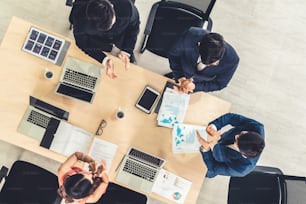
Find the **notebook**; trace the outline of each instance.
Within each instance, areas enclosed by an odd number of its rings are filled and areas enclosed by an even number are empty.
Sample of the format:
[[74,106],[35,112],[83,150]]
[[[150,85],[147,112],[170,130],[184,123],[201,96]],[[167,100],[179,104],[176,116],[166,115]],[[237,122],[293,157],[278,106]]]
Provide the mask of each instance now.
[[74,58],[68,57],[65,63],[61,76],[60,80],[56,88],[56,93],[77,99],[87,102],[92,103],[96,92],[97,86],[99,83],[101,76],[101,68],[96,65]]
[[153,184],[157,177],[158,173],[162,167],[165,163],[165,160],[153,155],[142,151],[132,147],[124,157],[119,167],[118,173],[116,179],[117,181],[137,189],[148,193],[152,191]]
[[54,106],[36,98],[32,96],[30,96],[29,106],[28,107],[19,125],[18,130],[20,132],[24,134],[32,137],[36,139],[41,140],[43,137],[47,129],[54,129],[55,132],[61,120],[65,120],[67,121],[69,116],[69,112]]

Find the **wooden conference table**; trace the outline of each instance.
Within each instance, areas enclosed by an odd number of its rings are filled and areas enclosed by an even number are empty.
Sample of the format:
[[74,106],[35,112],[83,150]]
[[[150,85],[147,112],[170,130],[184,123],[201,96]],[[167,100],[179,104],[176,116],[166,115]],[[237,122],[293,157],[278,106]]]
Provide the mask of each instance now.
[[[92,104],[69,98],[56,94],[54,90],[59,79],[63,65],[58,66],[32,55],[22,51],[21,48],[32,24],[16,17],[13,17],[1,45],[0,54],[0,78],[1,90],[0,95],[1,133],[0,139],[7,142],[60,162],[64,161],[66,157],[39,146],[39,141],[17,132],[17,128],[26,109],[29,104],[29,94],[70,112],[69,123],[88,130],[94,134],[101,120],[107,120],[107,125],[102,135],[97,137],[119,145],[109,172],[110,180],[115,181],[115,170],[130,145],[166,159],[165,169],[192,182],[192,186],[186,199],[185,203],[196,203],[197,198],[206,173],[206,168],[199,153],[189,154],[173,154],[171,147],[171,129],[157,126],[157,114],[153,113],[149,115],[135,108],[135,102],[146,84],[161,92],[168,79],[138,66],[132,64],[127,72],[123,69],[124,64],[118,59],[113,57],[117,79],[111,79],[105,75],[105,70],[97,93]],[[229,111],[230,103],[206,93],[192,93],[184,123],[188,124],[205,125],[215,118]],[[46,30],[38,26],[34,26],[44,31],[60,37],[71,42],[67,55],[97,64],[99,64],[79,50],[72,40]],[[118,106],[125,111],[125,116],[124,120],[117,120],[113,117]],[[54,77],[50,80],[44,78],[45,67],[54,72]],[[153,193],[152,193],[148,195],[168,203],[171,202]]]

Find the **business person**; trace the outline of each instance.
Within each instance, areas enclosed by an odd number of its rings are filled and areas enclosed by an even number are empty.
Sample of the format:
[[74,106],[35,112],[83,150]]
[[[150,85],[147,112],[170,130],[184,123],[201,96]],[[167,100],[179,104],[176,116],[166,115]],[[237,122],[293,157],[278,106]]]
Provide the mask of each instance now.
[[77,46],[90,56],[103,64],[106,68],[106,72],[109,77],[113,78],[117,77],[114,71],[114,65],[112,61],[104,52],[111,52],[114,46],[120,49],[118,56],[125,64],[125,69],[128,69],[130,62],[135,63],[135,57],[133,52],[139,31],[139,25],[140,23],[138,10],[130,0],[76,0],[73,5],[73,7],[69,17],[71,24],[73,24],[73,33]]
[[180,86],[180,92],[186,92],[184,93],[201,91],[208,92],[220,90],[227,86],[236,70],[239,62],[239,58],[233,47],[225,41],[221,35],[217,33],[213,33],[201,28],[193,27],[183,33],[181,37],[170,51],[168,56],[170,67],[173,72],[173,76]]
[[[265,147],[264,134],[264,126],[260,122],[237,114],[228,113],[210,122],[206,130],[212,139],[208,141],[202,138],[198,132],[196,132],[199,141],[201,145],[200,151],[204,161],[208,169],[206,177],[211,178],[217,175],[232,176],[244,176],[253,170],[255,167],[260,155]],[[229,124],[233,127],[220,135],[218,131]]]
[[[105,170],[105,165],[102,161],[102,165],[96,168],[96,161],[91,157],[80,152],[76,152],[69,157],[68,157],[66,161],[59,167],[58,172],[58,178],[59,186],[58,193],[65,201],[65,203],[77,203],[81,204],[88,203],[96,203],[105,192],[108,185],[109,180]],[[89,164],[89,171],[82,169],[79,162],[85,162]]]

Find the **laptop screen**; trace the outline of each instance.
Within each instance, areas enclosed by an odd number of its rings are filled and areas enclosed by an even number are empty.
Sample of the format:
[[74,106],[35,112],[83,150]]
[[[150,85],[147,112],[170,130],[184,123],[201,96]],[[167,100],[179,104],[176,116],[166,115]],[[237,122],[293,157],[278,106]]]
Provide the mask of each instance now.
[[69,112],[68,112],[64,110],[47,103],[36,98],[32,96],[30,96],[30,105],[38,109],[48,113],[58,118],[63,119],[67,121],[69,116]]
[[75,98],[88,102],[91,102],[94,94],[91,92],[86,91],[69,86],[63,83],[59,83],[58,87],[56,91],[58,93]]

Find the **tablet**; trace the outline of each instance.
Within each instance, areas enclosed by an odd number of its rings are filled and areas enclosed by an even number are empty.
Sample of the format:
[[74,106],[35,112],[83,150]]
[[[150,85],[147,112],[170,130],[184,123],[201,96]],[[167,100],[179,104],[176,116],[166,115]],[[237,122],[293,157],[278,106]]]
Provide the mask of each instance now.
[[136,103],[136,107],[145,112],[149,114],[152,110],[154,107],[154,106],[158,100],[160,93],[152,88],[148,86],[146,86],[142,92]]

